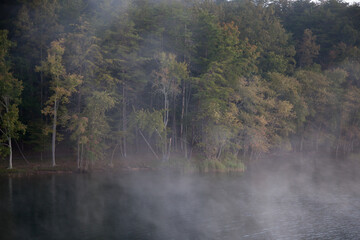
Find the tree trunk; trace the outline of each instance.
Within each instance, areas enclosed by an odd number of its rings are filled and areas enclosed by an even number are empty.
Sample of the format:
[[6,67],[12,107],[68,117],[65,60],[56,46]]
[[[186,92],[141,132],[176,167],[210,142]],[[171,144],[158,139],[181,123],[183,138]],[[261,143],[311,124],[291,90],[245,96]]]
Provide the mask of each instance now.
[[[9,169],[12,169],[12,148],[11,135],[10,133],[6,134],[2,131],[1,132],[6,135],[7,135],[9,151]],[[4,97],[5,107],[6,112],[8,113],[9,111],[8,107],[10,106],[9,99],[8,97]],[[9,132],[10,130],[10,126],[7,126],[8,130]]]
[[115,152],[119,144],[116,144],[116,145],[113,150],[112,153],[110,161],[110,167],[113,167],[113,160]]
[[169,106],[168,101],[168,97],[166,93],[164,93],[164,106],[165,110],[164,121],[165,130],[166,128],[168,123],[169,109],[168,104]]
[[[186,153],[186,158],[189,159],[191,158],[193,141],[193,136],[191,142],[191,143],[187,141],[188,125],[185,125],[184,122],[184,118],[182,122],[183,124],[183,131],[182,135],[183,141],[184,144],[187,149],[185,155]],[[185,97],[184,98],[184,113],[183,118],[188,115],[188,108],[190,100],[191,90],[191,86],[189,83],[187,90],[186,92],[186,85],[184,91],[184,93],[183,91]],[[192,137],[194,133],[193,128],[192,127]],[[190,151],[189,153],[189,149],[190,147]]]
[[304,140],[303,133],[300,140],[300,149],[299,149],[302,154],[303,151],[303,144]]
[[80,142],[78,138],[77,143],[77,167],[79,171],[80,168]]
[[147,140],[139,128],[139,131],[140,135],[141,135],[151,151],[156,157],[159,161],[160,159],[158,155],[157,155],[153,149],[150,144]]
[[139,142],[138,131],[135,130],[135,137],[136,149],[136,153],[139,153]]
[[[80,147],[80,139],[78,136],[77,143],[77,163],[78,171],[81,167],[80,164],[80,152],[81,154]],[[77,108],[79,117],[80,117],[81,109],[81,92],[79,89],[78,93],[78,97],[77,101],[78,100],[77,104],[78,104]],[[81,70],[80,73],[81,75]]]
[[168,115],[169,115],[168,100],[167,95],[164,91],[164,109],[165,107],[164,122],[165,132],[164,147],[163,156],[166,156],[167,150],[167,135],[166,131],[168,122]]
[[20,147],[16,140],[17,139],[14,140],[16,145],[17,145],[19,152],[26,163],[29,164],[29,161],[28,161],[23,153],[23,144],[22,146],[22,150]]
[[172,133],[173,143],[173,148],[176,152],[177,148],[177,139],[176,118],[176,97],[174,93],[173,96],[173,129]]
[[180,136],[181,150],[184,150],[184,141],[183,136],[184,120],[185,104],[185,91],[186,85],[185,87],[185,82],[183,79],[182,96],[182,103],[181,114],[180,131]]
[[12,163],[12,141],[11,137],[8,137],[9,151],[9,169],[12,169],[13,168]]
[[80,159],[79,165],[81,170],[83,163],[83,154],[84,146],[83,148],[84,144],[82,142],[81,146]]
[[172,142],[172,138],[169,139],[169,144],[168,151],[166,157],[167,162],[170,158],[171,148]]
[[126,138],[126,133],[127,129],[126,125],[127,121],[126,123],[127,118],[126,113],[126,101],[125,90],[125,86],[123,83],[123,110],[122,108],[123,114],[123,134],[124,132],[123,139],[123,157],[125,158],[127,157],[127,153]]
[[253,159],[253,150],[251,147],[250,152],[249,160],[252,161]]
[[55,98],[54,107],[54,116],[53,125],[52,142],[52,165],[53,167],[56,166],[55,156],[56,140],[56,132],[57,116],[57,98]]
[[221,153],[222,153],[223,145],[221,145],[217,155],[216,158],[217,160],[220,159]]
[[182,141],[183,142],[183,146],[184,150],[182,151],[184,151],[184,155],[187,160],[188,158],[188,154],[187,143]]

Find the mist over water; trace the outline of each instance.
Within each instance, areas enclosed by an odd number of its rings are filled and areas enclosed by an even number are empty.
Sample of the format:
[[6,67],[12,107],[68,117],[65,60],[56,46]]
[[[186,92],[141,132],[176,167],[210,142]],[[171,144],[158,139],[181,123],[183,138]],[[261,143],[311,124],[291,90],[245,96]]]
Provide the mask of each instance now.
[[360,239],[360,190],[359,179],[347,164],[325,167],[332,161],[324,160],[317,160],[319,171],[311,171],[313,163],[312,159],[304,159],[300,166],[300,161],[292,159],[284,159],[276,161],[259,162],[254,165],[244,174],[182,174],[171,172],[148,171],[41,176],[28,178],[8,178],[0,179],[0,225],[1,239],[155,239],[200,239]]

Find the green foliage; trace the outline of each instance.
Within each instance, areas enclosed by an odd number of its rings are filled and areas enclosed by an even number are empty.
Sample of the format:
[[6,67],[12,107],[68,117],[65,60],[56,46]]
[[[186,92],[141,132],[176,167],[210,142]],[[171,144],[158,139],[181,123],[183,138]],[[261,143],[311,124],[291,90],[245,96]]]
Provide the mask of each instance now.
[[163,113],[160,111],[154,111],[150,112],[149,110],[140,109],[142,110],[134,111],[134,112],[132,116],[130,117],[131,121],[131,127],[139,129],[146,133],[147,135],[151,137],[154,133],[158,133],[159,135],[163,135],[163,134],[166,130],[165,126],[163,122]]
[[[11,154],[11,140],[12,138],[17,139],[20,133],[24,134],[26,128],[24,124],[22,124],[19,118],[19,111],[18,106],[21,101],[21,94],[23,87],[22,82],[15,78],[10,71],[10,63],[8,60],[8,56],[9,50],[13,43],[7,39],[8,32],[5,30],[1,30],[0,33],[0,155],[5,156]],[[10,168],[12,167],[12,163],[10,163]],[[11,160],[11,155],[10,156],[10,162]]]
[[313,61],[314,57],[315,59],[319,53],[320,47],[320,46],[316,44],[316,36],[313,36],[312,31],[309,29],[305,29],[302,41],[299,45],[297,52],[299,56],[299,58],[298,63],[300,67],[304,67],[312,65]]
[[[181,63],[176,61],[176,56],[173,54],[168,54],[164,52],[160,52],[156,57],[156,58],[159,63],[159,70],[154,72],[155,79],[153,85],[158,91],[166,97],[168,95],[175,94],[175,95],[179,93],[179,87],[181,80],[188,78],[187,64],[185,62]],[[168,106],[165,106],[165,110],[166,108]]]
[[115,106],[115,100],[110,94],[106,92],[102,92],[94,91],[91,96],[87,98],[87,105],[84,111],[83,115],[86,116],[81,118],[77,125],[77,129],[79,133],[80,141],[81,144],[86,144],[86,156],[88,160],[94,161],[98,159],[103,159],[103,152],[106,147],[104,143],[104,139],[106,139],[110,130],[107,120],[106,116],[106,112],[110,109]]
[[200,171],[205,172],[213,171],[217,171],[221,172],[226,171],[226,166],[221,162],[215,159],[211,159],[207,160],[202,161],[199,166]]
[[201,161],[198,165],[200,171],[205,172],[227,172],[234,171],[243,172],[245,169],[245,164],[235,157],[231,157],[221,161],[219,160],[213,159],[209,159]]
[[[71,94],[77,91],[76,88],[80,83],[81,85],[82,77],[75,74],[67,74],[66,70],[63,65],[62,61],[62,57],[64,53],[64,49],[63,44],[64,40],[62,38],[61,40],[52,42],[51,47],[48,51],[48,55],[46,61],[42,61],[41,66],[37,66],[35,70],[38,72],[42,71],[46,75],[51,79],[50,84],[50,90],[53,94],[49,98],[46,103],[46,107],[42,111],[43,114],[53,116],[58,111],[60,103],[65,104],[69,103]],[[66,111],[62,111],[63,113]]]
[[62,61],[64,52],[63,41],[65,40],[61,39],[60,40],[51,42],[51,46],[48,50],[48,55],[46,61],[42,61],[40,66],[36,66],[35,71],[43,73],[50,79],[49,89],[52,94],[46,102],[46,106],[42,111],[43,115],[48,115],[52,117],[52,129],[46,127],[45,133],[52,132],[52,162],[53,168],[56,164],[55,157],[56,140],[61,142],[62,138],[61,134],[57,134],[57,127],[58,123],[63,125],[67,124],[69,118],[66,107],[63,105],[69,103],[71,94],[77,91],[76,87],[81,84],[82,76],[67,73]]
[[[12,25],[8,26],[11,40],[18,42],[9,55],[9,48],[14,45],[8,40],[6,31],[1,31],[0,51],[0,74],[2,148],[6,153],[7,136],[18,138],[24,127],[20,122],[26,122],[28,129],[24,144],[31,144],[31,149],[44,149],[43,125],[52,119],[52,127],[46,127],[44,132],[56,134],[56,126],[60,126],[61,134],[54,135],[53,140],[70,140],[77,149],[78,160],[87,166],[89,160],[113,158],[120,151],[125,158],[127,152],[140,152],[148,147],[156,155],[161,152],[170,165],[178,165],[187,168],[195,165],[189,159],[194,153],[205,158],[198,167],[206,170],[245,169],[239,159],[255,159],[266,153],[281,149],[304,151],[329,150],[336,155],[354,153],[360,148],[359,90],[360,86],[360,10],[358,5],[350,5],[337,0],[314,2],[300,0],[294,1],[170,1],[136,0],[131,2],[106,0],[88,2],[83,0],[69,1],[21,0]],[[171,154],[184,156],[182,160],[173,160]]]

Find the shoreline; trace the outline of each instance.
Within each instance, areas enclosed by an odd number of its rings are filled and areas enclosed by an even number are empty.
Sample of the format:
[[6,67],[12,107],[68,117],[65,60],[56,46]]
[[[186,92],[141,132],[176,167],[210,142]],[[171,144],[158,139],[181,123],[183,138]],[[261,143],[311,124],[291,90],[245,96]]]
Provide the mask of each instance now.
[[96,162],[86,170],[77,168],[76,162],[72,159],[60,160],[55,167],[51,167],[50,161],[44,162],[35,162],[26,164],[24,163],[17,163],[13,169],[9,169],[3,162],[0,166],[0,177],[21,177],[41,175],[64,174],[85,174],[103,172],[118,172],[141,171],[171,171],[189,173],[197,172],[208,173],[217,173],[238,172],[240,173],[245,172],[245,169],[224,168],[220,169],[206,168],[199,166],[197,160],[192,160],[190,163],[173,160],[166,162],[161,161],[145,157],[141,157],[140,161],[138,157],[133,157],[126,160],[115,160],[112,165],[106,162]]
[[360,168],[359,154],[347,157],[347,159],[337,160],[328,155],[308,154],[304,155],[301,161],[295,155],[288,153],[281,154],[270,154],[241,168],[240,165],[232,166],[220,161],[210,160],[204,160],[200,158],[194,158],[189,161],[176,155],[168,161],[163,161],[155,159],[148,155],[138,155],[130,156],[126,159],[117,158],[113,160],[112,164],[108,161],[99,161],[89,164],[88,170],[78,170],[76,163],[76,159],[72,158],[59,158],[55,167],[51,167],[51,161],[35,161],[26,163],[18,159],[14,162],[14,168],[8,170],[7,161],[0,161],[0,177],[17,177],[41,175],[62,174],[83,174],[103,172],[118,172],[141,171],[171,171],[185,173],[229,173],[234,172],[243,173],[257,168],[264,169],[272,169],[287,166],[291,166],[295,169],[311,169],[315,172],[318,171],[322,172],[321,168],[323,168],[329,165],[338,166],[336,168],[352,170]]

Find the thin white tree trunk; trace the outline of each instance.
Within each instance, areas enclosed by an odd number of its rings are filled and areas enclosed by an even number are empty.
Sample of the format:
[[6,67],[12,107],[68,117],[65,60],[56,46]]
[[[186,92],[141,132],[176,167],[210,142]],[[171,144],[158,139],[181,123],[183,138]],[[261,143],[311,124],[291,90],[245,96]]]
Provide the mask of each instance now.
[[157,159],[160,160],[159,156],[157,155],[153,149],[148,141],[145,137],[140,129],[139,130],[140,135],[141,135],[151,151],[154,155],[154,157],[155,155]]
[[[181,150],[185,149],[184,148],[183,130],[184,126],[184,120],[185,104],[185,82],[183,79],[182,94],[182,103],[181,114],[180,131],[180,136],[181,142],[180,140],[181,146]],[[186,29],[186,24],[185,27]]]
[[[9,151],[9,169],[12,169],[12,147],[10,130],[10,126],[8,124],[7,128],[9,128],[5,131],[9,133],[7,134],[6,134],[2,131],[3,134],[7,135]],[[9,99],[8,97],[4,97],[4,103],[5,109],[8,114],[9,111],[9,105],[10,107]]]
[[168,102],[168,98],[166,93],[164,93],[164,106],[165,110],[164,121],[165,130],[166,129],[168,122],[169,111]]
[[167,162],[170,158],[171,148],[172,142],[172,138],[170,138],[169,141],[168,151],[166,157]]
[[120,144],[116,144],[116,145],[113,150],[112,153],[110,161],[110,166],[113,167],[113,161],[114,155],[116,150],[119,145]]
[[216,159],[219,159],[221,155],[222,151],[224,145],[221,145],[217,155]]
[[55,156],[56,140],[56,132],[57,116],[57,98],[55,98],[54,107],[54,116],[53,125],[52,142],[52,165],[53,167],[56,166]]
[[177,139],[176,118],[176,96],[177,95],[173,94],[173,127],[172,125],[173,129],[172,133],[173,143],[173,148],[176,152],[177,150],[177,144],[178,146]]
[[12,169],[13,168],[12,163],[12,141],[11,137],[8,137],[9,151],[9,169]]
[[164,106],[165,110],[164,119],[165,137],[164,146],[163,156],[163,160],[167,159],[166,158],[167,152],[167,135],[166,133],[168,121],[169,110],[168,105],[168,99],[164,89]]

